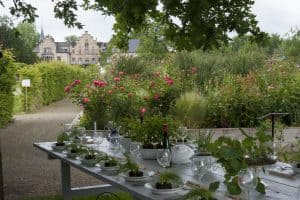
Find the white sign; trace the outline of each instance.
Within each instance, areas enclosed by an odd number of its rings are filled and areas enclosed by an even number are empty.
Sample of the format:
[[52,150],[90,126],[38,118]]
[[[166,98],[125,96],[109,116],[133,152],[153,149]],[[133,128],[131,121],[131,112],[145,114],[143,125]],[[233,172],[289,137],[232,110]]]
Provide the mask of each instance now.
[[22,87],[30,87],[30,79],[23,79],[22,82]]

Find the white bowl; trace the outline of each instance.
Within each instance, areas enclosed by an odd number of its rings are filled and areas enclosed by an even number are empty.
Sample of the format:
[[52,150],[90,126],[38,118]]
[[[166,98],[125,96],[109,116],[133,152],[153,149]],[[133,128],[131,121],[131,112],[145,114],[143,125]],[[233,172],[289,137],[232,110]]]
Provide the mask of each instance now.
[[82,164],[88,167],[93,167],[99,162],[95,159],[82,159],[81,162]]
[[65,145],[63,146],[57,146],[54,144],[53,143],[52,149],[55,151],[59,151],[60,152],[64,150],[65,150],[66,146]]

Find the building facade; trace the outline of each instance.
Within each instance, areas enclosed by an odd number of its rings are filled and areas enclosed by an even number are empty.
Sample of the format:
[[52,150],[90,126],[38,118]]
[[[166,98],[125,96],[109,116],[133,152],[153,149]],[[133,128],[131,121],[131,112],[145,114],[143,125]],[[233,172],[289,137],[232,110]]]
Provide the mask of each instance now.
[[95,64],[99,63],[100,57],[100,52],[106,51],[106,43],[101,42],[97,42],[86,30],[85,33],[72,45],[68,42],[55,42],[53,38],[49,35],[43,37],[43,32],[41,32],[41,39],[35,50],[39,58],[44,61],[52,61],[56,60],[58,61],[62,61],[69,64],[78,64],[82,65]]

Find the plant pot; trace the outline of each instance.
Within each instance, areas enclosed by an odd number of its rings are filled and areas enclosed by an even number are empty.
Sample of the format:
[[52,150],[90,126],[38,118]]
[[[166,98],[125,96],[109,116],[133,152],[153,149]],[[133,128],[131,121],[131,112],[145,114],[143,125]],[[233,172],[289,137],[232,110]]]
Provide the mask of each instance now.
[[141,155],[143,159],[148,160],[156,160],[157,156],[157,150],[159,149],[144,149],[144,147],[141,151]]
[[56,151],[60,152],[64,150],[65,150],[66,146],[63,144],[64,145],[60,144],[57,144],[57,143],[53,145],[52,148],[55,152]]
[[98,161],[95,159],[83,159],[81,162],[82,164],[88,167],[94,167],[95,165]]
[[247,161],[248,166],[258,166],[271,165],[276,163],[276,160],[269,157],[263,157],[255,159],[250,158],[246,158],[246,163]]

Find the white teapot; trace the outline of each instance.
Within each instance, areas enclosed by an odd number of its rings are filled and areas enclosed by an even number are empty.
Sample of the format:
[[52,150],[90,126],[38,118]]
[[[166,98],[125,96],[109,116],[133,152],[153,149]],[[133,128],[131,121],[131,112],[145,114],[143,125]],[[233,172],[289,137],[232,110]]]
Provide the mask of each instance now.
[[177,164],[182,164],[190,162],[190,158],[194,155],[194,151],[188,146],[183,144],[179,144],[177,145],[176,145],[171,148],[172,154],[172,163]]

